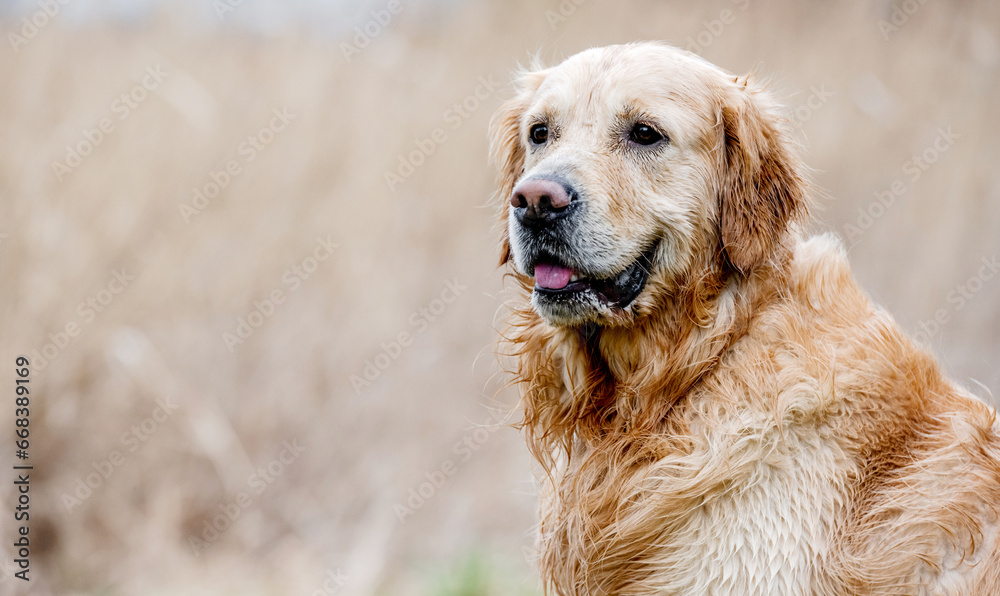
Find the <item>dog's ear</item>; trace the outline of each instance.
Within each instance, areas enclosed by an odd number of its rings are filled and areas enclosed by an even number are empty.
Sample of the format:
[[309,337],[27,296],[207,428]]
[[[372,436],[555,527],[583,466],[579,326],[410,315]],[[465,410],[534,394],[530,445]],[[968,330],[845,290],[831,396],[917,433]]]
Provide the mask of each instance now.
[[490,125],[490,146],[491,160],[499,170],[498,193],[500,204],[500,222],[502,226],[501,238],[500,265],[507,263],[511,255],[507,224],[510,197],[517,182],[523,173],[525,154],[521,129],[523,112],[528,108],[532,96],[545,78],[546,70],[522,71],[516,79],[516,96],[504,103],[492,119]]
[[795,151],[794,144],[766,93],[748,86],[738,78],[726,91],[719,118],[722,130],[721,175],[719,198],[720,227],[723,247],[730,263],[744,273],[773,254],[787,236],[790,224],[806,212],[806,185],[802,172],[803,167]]

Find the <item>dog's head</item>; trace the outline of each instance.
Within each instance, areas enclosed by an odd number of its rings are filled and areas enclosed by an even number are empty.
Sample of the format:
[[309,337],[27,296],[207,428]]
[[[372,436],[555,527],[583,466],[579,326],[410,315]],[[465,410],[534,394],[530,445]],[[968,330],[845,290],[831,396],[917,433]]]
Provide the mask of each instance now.
[[785,243],[790,225],[803,210],[804,185],[798,160],[766,94],[689,53],[663,44],[644,43],[587,50],[552,68],[521,74],[517,95],[500,109],[492,124],[494,158],[500,169],[500,196],[505,224],[501,261],[512,262],[517,274],[534,280],[531,303],[541,316],[553,325],[626,324],[655,306],[664,293],[710,268],[743,276],[773,256]]

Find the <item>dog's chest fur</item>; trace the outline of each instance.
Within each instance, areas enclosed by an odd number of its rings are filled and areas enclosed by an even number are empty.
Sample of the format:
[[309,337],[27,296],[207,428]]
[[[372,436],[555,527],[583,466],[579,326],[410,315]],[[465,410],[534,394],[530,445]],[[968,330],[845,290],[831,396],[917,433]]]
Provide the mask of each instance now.
[[[812,593],[832,542],[835,522],[842,514],[844,489],[856,473],[837,441],[812,428],[778,427],[763,413],[736,410],[723,420],[713,419],[711,429],[694,418],[687,450],[650,463],[630,476],[638,487],[619,503],[592,501],[597,511],[588,518],[611,523],[602,528],[568,528],[559,543],[589,540],[573,531],[604,537],[592,558],[583,565],[590,573],[572,572],[588,578],[588,586],[567,594],[727,594],[795,595]],[[558,499],[549,493],[549,510],[557,519],[575,515],[580,501],[566,494]],[[655,519],[661,531],[655,536],[639,529],[645,521]],[[587,470],[586,475],[613,475],[617,466],[608,461],[604,470]],[[563,487],[573,485],[572,470],[563,479]],[[616,515],[608,516],[596,512],[617,507]]]
[[[806,594],[815,582],[814,571],[823,567],[823,559],[829,547],[838,506],[832,496],[838,493],[838,478],[845,478],[847,465],[835,446],[816,436],[795,436],[793,430],[780,445],[774,437],[759,436],[733,442],[725,437],[708,437],[703,449],[735,462],[750,455],[747,451],[755,451],[762,459],[733,472],[730,478],[710,492],[704,502],[687,511],[679,513],[678,528],[669,546],[661,547],[662,559],[672,570],[653,582],[662,582],[663,592],[686,594]],[[706,464],[693,457],[690,466],[703,468]]]
[[[997,514],[964,501],[954,483],[973,466],[960,449],[940,451],[920,468],[935,475],[932,484],[884,493],[888,511],[858,533],[854,516],[864,514],[860,487],[866,473],[852,449],[837,433],[844,430],[815,423],[816,408],[823,408],[824,396],[798,387],[788,389],[801,397],[776,424],[773,413],[724,404],[728,411],[702,412],[691,416],[690,439],[684,450],[624,470],[626,464],[582,450],[575,455],[582,464],[570,466],[557,482],[561,490],[544,493],[542,551],[558,594],[637,596],[680,594],[781,596],[867,594],[932,595],[986,593],[969,591],[969,571],[997,552]],[[885,575],[870,584],[865,581],[868,566]]]

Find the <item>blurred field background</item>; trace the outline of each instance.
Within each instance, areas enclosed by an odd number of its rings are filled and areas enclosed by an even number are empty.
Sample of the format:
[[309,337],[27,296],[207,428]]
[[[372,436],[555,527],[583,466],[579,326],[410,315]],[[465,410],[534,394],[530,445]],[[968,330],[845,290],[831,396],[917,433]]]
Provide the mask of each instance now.
[[[982,264],[1000,254],[1000,115],[1000,4],[993,2],[806,2],[404,1],[386,22],[388,1],[278,2],[246,0],[219,16],[213,2],[103,2],[74,0],[14,49],[12,39],[41,8],[36,2],[6,2],[0,10],[0,139],[0,304],[2,408],[0,594],[67,595],[197,594],[496,595],[540,594],[530,554],[535,498],[531,464],[517,432],[503,426],[503,406],[514,403],[492,351],[505,294],[496,262],[492,167],[487,162],[488,117],[510,93],[509,72],[535,54],[550,64],[590,46],[654,38],[692,48],[729,71],[763,74],[790,110],[821,198],[816,227],[847,237],[856,274],[873,297],[938,353],[952,376],[988,401],[1000,393],[1000,279]],[[35,353],[31,418],[31,584],[14,578],[13,395],[15,357]],[[114,127],[60,181],[52,166],[106,118]],[[215,181],[225,187],[191,215],[195,188],[210,192]],[[157,65],[167,74],[146,94],[135,88]],[[190,538],[204,539],[210,525],[228,526],[196,553]],[[377,33],[356,53],[344,51],[366,28]],[[895,188],[898,195],[880,209],[876,194]],[[308,261],[326,254],[319,238],[337,245],[325,261]],[[122,93],[135,103],[123,119]],[[288,125],[273,119],[284,108]],[[266,305],[276,290],[284,301]]]

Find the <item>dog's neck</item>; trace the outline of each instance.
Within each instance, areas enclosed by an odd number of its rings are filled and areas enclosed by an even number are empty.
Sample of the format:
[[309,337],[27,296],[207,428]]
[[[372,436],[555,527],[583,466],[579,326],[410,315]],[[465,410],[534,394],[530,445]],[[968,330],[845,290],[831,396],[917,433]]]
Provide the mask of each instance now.
[[716,366],[723,352],[744,334],[751,323],[751,313],[762,313],[764,305],[777,299],[784,277],[784,267],[772,266],[758,267],[748,276],[731,269],[700,276],[697,281],[687,283],[665,297],[649,314],[640,318],[632,325],[603,328],[589,339],[598,349],[585,348],[587,352],[597,353],[619,387],[627,392],[635,392],[658,402],[672,404],[682,397],[706,374]]
[[516,311],[508,341],[518,359],[517,376],[524,387],[525,429],[534,455],[544,461],[554,451],[568,451],[579,441],[592,444],[612,436],[626,436],[655,430],[668,420],[672,408],[707,374],[712,373],[726,349],[746,333],[753,313],[762,312],[765,305],[778,299],[784,286],[787,261],[766,264],[745,275],[731,269],[713,268],[693,281],[681,285],[629,325],[606,327],[593,325],[574,328],[551,328],[529,309]]

